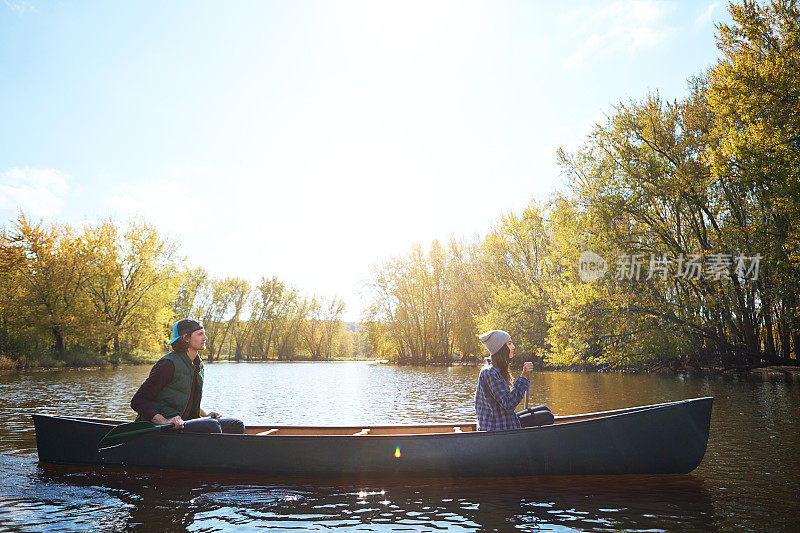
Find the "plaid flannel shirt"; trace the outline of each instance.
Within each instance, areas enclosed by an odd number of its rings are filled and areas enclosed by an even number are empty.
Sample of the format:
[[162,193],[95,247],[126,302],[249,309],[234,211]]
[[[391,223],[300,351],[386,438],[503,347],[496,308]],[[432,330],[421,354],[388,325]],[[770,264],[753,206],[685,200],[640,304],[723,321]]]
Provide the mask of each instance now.
[[523,398],[529,386],[529,381],[521,376],[516,379],[511,389],[499,370],[487,360],[487,365],[482,368],[479,375],[475,398],[475,406],[478,423],[478,429],[484,431],[491,431],[517,429],[522,428],[514,410]]

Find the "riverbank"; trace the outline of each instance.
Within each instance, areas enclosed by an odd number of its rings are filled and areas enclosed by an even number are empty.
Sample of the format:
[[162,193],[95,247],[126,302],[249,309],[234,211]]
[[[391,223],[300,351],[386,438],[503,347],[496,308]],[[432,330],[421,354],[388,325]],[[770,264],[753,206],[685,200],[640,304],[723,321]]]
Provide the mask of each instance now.
[[56,358],[51,354],[39,354],[23,355],[16,357],[11,357],[5,354],[0,354],[0,372],[8,372],[34,370],[48,370],[111,367],[121,365],[130,365],[153,364],[164,355],[152,352],[122,353],[104,357],[97,354],[75,351],[68,351]]
[[[67,352],[61,358],[57,359],[49,355],[28,356],[24,355],[16,359],[0,354],[0,372],[17,372],[35,370],[86,369],[92,369],[131,365],[152,365],[162,357],[165,353],[146,352],[131,354],[120,354],[115,357],[103,358],[97,354],[89,354],[81,352]],[[303,362],[332,362],[355,361],[379,361],[379,359],[349,358],[314,359],[304,358],[253,360],[242,359],[238,360],[225,358],[209,361],[204,358],[205,364],[231,363],[246,363]]]
[[551,370],[584,373],[614,373],[637,374],[653,374],[667,376],[694,376],[692,377],[717,375],[738,376],[770,377],[791,376],[800,376],[800,366],[780,365],[768,365],[757,367],[729,366],[717,365],[688,365],[665,362],[660,362],[647,365],[641,365],[597,367],[578,366],[558,367],[540,366],[538,370]]
[[[535,371],[553,371],[591,374],[595,373],[604,374],[653,374],[667,376],[689,376],[696,377],[718,375],[746,377],[747,376],[767,378],[800,376],[800,366],[776,365],[757,367],[730,367],[706,365],[702,366],[693,366],[664,362],[660,362],[649,365],[609,366],[572,365],[568,366],[553,366],[534,363]],[[478,368],[484,364],[484,360],[457,361],[446,365],[441,363],[415,364],[384,360],[380,363],[388,366],[411,367],[427,367],[466,366]],[[512,373],[519,371],[521,367],[512,369]]]
[[696,376],[724,375],[731,376],[776,377],[783,377],[800,376],[800,366],[774,365],[759,367],[734,367],[712,366],[682,366],[656,365],[649,368],[633,368],[602,370],[597,371],[604,372],[643,373],[671,376],[683,375]]
[[[674,362],[660,362],[648,365],[622,366],[598,366],[576,365],[561,367],[537,364],[536,371],[559,371],[581,373],[602,373],[653,374],[669,376],[683,375],[692,376],[714,375],[747,376],[767,378],[800,376],[800,366],[776,365],[757,367],[693,366],[678,364]],[[92,369],[131,365],[152,365],[165,354],[152,352],[144,352],[133,354],[120,354],[115,357],[103,358],[98,354],[89,354],[81,352],[67,352],[58,360],[49,355],[28,357],[24,355],[14,360],[0,353],[0,373],[36,370]],[[410,364],[382,359],[346,358],[336,358],[321,360],[301,358],[254,360],[222,358],[211,361],[205,360],[206,364],[229,363],[322,362],[371,361],[390,366],[430,367],[457,366],[480,366],[484,364],[483,360],[453,362],[447,365],[434,363],[422,364]]]

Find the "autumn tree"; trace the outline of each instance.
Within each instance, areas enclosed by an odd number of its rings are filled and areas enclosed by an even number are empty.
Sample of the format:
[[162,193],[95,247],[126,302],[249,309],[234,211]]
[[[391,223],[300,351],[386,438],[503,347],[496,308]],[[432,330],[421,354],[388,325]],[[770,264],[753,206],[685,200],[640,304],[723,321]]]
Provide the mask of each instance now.
[[0,268],[4,273],[5,282],[14,284],[14,299],[8,302],[6,318],[23,326],[31,326],[52,336],[53,350],[57,358],[63,356],[66,347],[65,337],[72,334],[76,339],[93,328],[94,324],[87,316],[87,302],[85,288],[91,274],[85,245],[69,226],[47,225],[43,222],[31,223],[24,214],[20,214],[12,231],[5,235],[0,245]]
[[763,325],[763,335],[755,331],[749,336],[748,347],[753,352],[762,349],[769,360],[797,358],[800,351],[800,315],[797,310],[800,287],[800,116],[797,109],[800,98],[800,11],[795,1],[783,0],[762,4],[747,0],[740,4],[730,4],[731,24],[717,25],[717,45],[724,55],[722,60],[707,71],[704,94],[710,113],[708,156],[712,175],[730,207],[729,217],[746,230],[737,234],[749,249],[757,249],[765,258],[764,267],[756,281],[758,304],[749,320]]
[[487,236],[481,249],[480,269],[488,286],[486,298],[482,303],[482,313],[478,322],[481,330],[503,329],[511,332],[521,354],[540,358],[547,349],[546,340],[549,325],[548,316],[551,306],[549,283],[549,239],[541,209],[537,204],[531,203],[518,215],[512,212],[505,214]]
[[[451,362],[455,349],[457,305],[466,305],[470,301],[466,298],[456,299],[457,290],[467,288],[468,284],[456,278],[468,270],[454,260],[454,251],[443,247],[435,240],[426,254],[420,246],[415,246],[408,255],[391,259],[382,265],[373,267],[373,274],[369,286],[370,303],[367,314],[368,336],[374,353],[380,353],[384,344],[391,345],[398,360],[419,364]],[[461,316],[468,316],[471,310],[461,310]],[[472,321],[470,316],[468,328]],[[464,345],[469,346],[468,340]]]
[[120,337],[127,337],[132,347],[143,345],[157,349],[163,333],[163,321],[169,318],[165,304],[175,292],[176,282],[176,246],[161,236],[152,225],[139,221],[132,221],[123,233],[111,220],[86,228],[84,236],[89,270],[85,288],[95,316],[99,319],[100,351],[102,357],[106,355],[109,342],[113,342],[114,353],[120,353]]
[[233,300],[233,296],[231,284],[225,279],[213,279],[210,284],[209,295],[209,303],[203,318],[204,325],[208,339],[206,344],[208,351],[208,361],[212,362],[215,357],[219,357],[224,341],[226,328],[225,317],[227,316]]
[[174,317],[177,319],[197,317],[202,317],[206,315],[208,304],[209,273],[204,269],[199,267],[181,271],[178,275],[180,282],[174,299],[171,305]]

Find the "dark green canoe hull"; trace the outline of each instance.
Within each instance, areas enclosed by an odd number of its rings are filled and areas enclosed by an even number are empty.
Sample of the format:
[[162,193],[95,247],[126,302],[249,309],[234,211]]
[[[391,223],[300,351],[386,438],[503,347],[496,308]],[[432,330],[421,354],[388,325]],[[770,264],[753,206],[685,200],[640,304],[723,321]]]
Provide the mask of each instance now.
[[360,478],[384,477],[447,478],[500,476],[644,474],[687,473],[697,468],[706,452],[713,398],[701,398],[608,412],[589,419],[584,415],[558,418],[554,425],[508,431],[448,433],[444,434],[355,436],[345,435],[306,436],[199,434],[165,431],[155,432],[118,447],[97,451],[97,442],[118,422],[33,414],[40,461],[48,463],[121,466],[218,472],[273,476]]

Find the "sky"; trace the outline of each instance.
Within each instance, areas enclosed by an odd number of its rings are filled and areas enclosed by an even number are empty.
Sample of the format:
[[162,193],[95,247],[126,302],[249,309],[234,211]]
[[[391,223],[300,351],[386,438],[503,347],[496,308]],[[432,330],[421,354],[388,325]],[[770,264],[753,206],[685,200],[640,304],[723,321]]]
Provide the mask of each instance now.
[[122,223],[139,217],[157,226],[164,235],[177,242],[188,266],[205,268],[214,276],[241,276],[254,282],[274,275],[308,295],[345,300],[345,320],[359,321],[364,304],[363,288],[372,266],[406,253],[413,245],[485,235],[502,215],[567,189],[555,157],[558,147],[573,152],[618,103],[639,100],[656,91],[669,101],[687,95],[687,78],[701,74],[718,59],[713,23],[727,21],[726,3],[703,1],[396,1],[76,2],[0,0],[0,226],[12,227],[20,210],[32,218],[79,226],[110,218]]

